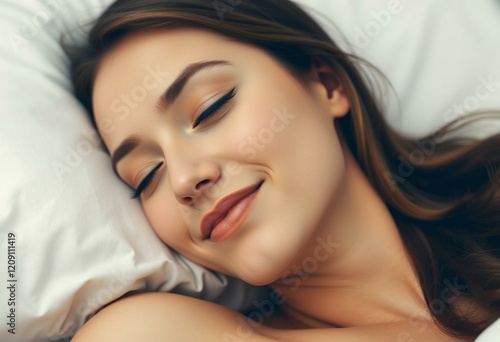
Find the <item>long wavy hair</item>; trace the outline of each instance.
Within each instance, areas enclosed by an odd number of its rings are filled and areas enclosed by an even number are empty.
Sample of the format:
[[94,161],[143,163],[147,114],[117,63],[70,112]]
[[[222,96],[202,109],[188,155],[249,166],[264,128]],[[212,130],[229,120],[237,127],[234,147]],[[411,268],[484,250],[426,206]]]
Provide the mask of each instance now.
[[[168,29],[180,27],[196,27],[214,31],[260,48],[276,58],[297,77],[307,72],[316,61],[326,63],[338,76],[346,90],[351,106],[350,114],[338,120],[338,124],[356,160],[391,212],[410,255],[428,306],[434,320],[442,330],[452,336],[463,338],[475,337],[500,316],[500,134],[477,140],[450,136],[471,122],[488,117],[500,118],[500,113],[476,114],[459,118],[428,136],[415,140],[397,134],[385,121],[368,80],[361,67],[365,62],[353,55],[343,52],[322,28],[299,6],[288,0],[217,1],[207,0],[118,0],[109,7],[94,24],[83,45],[73,45],[60,41],[71,60],[71,74],[76,96],[87,109],[93,124],[92,89],[95,75],[103,56],[128,34],[139,31]],[[474,300],[485,314],[478,318],[473,307],[465,310],[456,306],[458,296]]]

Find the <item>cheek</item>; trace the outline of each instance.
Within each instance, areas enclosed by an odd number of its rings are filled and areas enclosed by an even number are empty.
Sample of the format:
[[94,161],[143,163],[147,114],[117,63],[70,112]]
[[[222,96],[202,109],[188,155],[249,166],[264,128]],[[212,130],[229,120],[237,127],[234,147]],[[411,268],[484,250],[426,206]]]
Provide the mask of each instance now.
[[[320,179],[324,178],[337,163],[335,159],[342,156],[339,140],[334,127],[333,120],[330,115],[327,108],[324,108],[297,88],[293,89],[284,88],[284,93],[274,94],[280,100],[279,102],[262,95],[261,100],[265,99],[253,114],[252,118],[245,127],[246,131],[238,132],[239,136],[244,138],[238,146],[240,152],[245,154],[247,162],[264,163],[269,160],[286,162],[291,171],[303,168],[313,173],[324,173]],[[311,178],[304,175],[303,179]]]
[[232,146],[236,148],[242,161],[247,163],[258,162],[260,158],[272,152],[288,134],[289,126],[294,126],[294,123],[297,119],[297,106],[287,98],[278,96],[270,96],[269,93],[264,92],[256,97],[249,97],[242,105],[241,113],[237,116],[244,118],[236,125],[232,125],[230,134],[225,134],[225,138],[231,138],[236,143]]
[[156,233],[163,242],[173,248],[176,249],[183,244],[188,235],[188,231],[187,227],[190,219],[190,213],[181,210],[173,196],[168,196],[173,198],[166,198],[167,196],[161,196],[159,197],[151,198],[143,205],[144,211],[151,225]]

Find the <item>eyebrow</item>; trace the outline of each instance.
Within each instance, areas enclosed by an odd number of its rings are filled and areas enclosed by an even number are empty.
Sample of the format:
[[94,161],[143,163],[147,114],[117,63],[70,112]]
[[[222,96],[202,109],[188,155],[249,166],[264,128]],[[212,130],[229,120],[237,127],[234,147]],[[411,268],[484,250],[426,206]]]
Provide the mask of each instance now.
[[[175,101],[179,97],[187,82],[197,73],[208,68],[219,65],[230,65],[230,62],[222,60],[211,60],[190,64],[185,67],[176,79],[172,83],[162,94],[158,99],[154,108],[160,113],[165,112]],[[121,142],[115,151],[111,155],[113,170],[119,176],[116,166],[118,162],[130,153],[142,143],[142,140],[135,134],[129,136]]]
[[223,64],[227,65],[231,64],[227,61],[219,60],[209,60],[188,65],[158,99],[155,106],[156,110],[160,113],[166,111],[178,97],[182,91],[184,87],[189,80],[193,76],[204,69]]
[[142,143],[142,139],[141,139],[136,135],[131,135],[121,142],[119,146],[112,155],[111,160],[112,158],[112,166],[114,171],[117,176],[119,176],[118,172],[116,167],[118,162],[130,153]]

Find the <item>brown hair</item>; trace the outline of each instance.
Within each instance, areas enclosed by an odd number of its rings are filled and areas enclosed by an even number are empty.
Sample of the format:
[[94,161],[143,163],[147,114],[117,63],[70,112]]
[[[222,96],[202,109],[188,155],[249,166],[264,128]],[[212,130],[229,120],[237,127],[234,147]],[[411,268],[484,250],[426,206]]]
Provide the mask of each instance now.
[[[500,183],[499,160],[500,134],[481,140],[445,136],[456,132],[471,121],[487,117],[500,118],[500,113],[470,115],[466,118],[459,118],[431,135],[415,141],[399,135],[388,126],[358,65],[363,62],[358,57],[342,52],[321,27],[298,6],[287,0],[273,0],[231,1],[232,7],[220,1],[204,0],[118,0],[102,14],[90,31],[85,46],[76,47],[61,43],[71,60],[71,73],[76,96],[92,114],[92,90],[95,74],[102,58],[118,41],[130,33],[145,30],[160,30],[178,27],[195,27],[207,29],[259,47],[274,56],[296,75],[308,70],[315,61],[326,63],[336,72],[347,91],[351,107],[350,113],[337,121],[342,133],[359,164],[388,207],[399,228],[407,249],[411,255],[428,307],[434,319],[445,332],[456,337],[475,337],[500,316]],[[472,298],[486,313],[481,319],[474,317],[474,306],[465,311],[454,305],[456,299],[445,295],[451,290],[457,296]]]

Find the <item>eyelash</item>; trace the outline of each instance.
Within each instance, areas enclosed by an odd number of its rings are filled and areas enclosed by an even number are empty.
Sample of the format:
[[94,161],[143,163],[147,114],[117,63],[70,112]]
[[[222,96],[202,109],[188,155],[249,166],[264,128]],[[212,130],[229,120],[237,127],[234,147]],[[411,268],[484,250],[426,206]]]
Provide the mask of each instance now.
[[140,196],[144,190],[146,190],[151,183],[155,175],[158,170],[163,164],[163,162],[161,162],[148,174],[138,186],[137,189],[132,191],[131,194],[130,198],[133,199],[140,197]]
[[[229,91],[229,92],[222,96],[213,103],[204,111],[198,117],[195,121],[193,128],[195,128],[200,124],[207,120],[213,116],[234,97],[236,93],[236,86]],[[132,191],[129,198],[134,199],[139,198],[143,191],[147,189],[153,180],[158,170],[163,164],[163,162],[161,162],[148,174],[138,186],[137,189]]]
[[197,117],[193,126],[195,129],[198,125],[207,120],[219,112],[222,107],[226,105],[236,94],[236,86],[229,91],[229,92],[222,96],[213,103],[204,111]]

